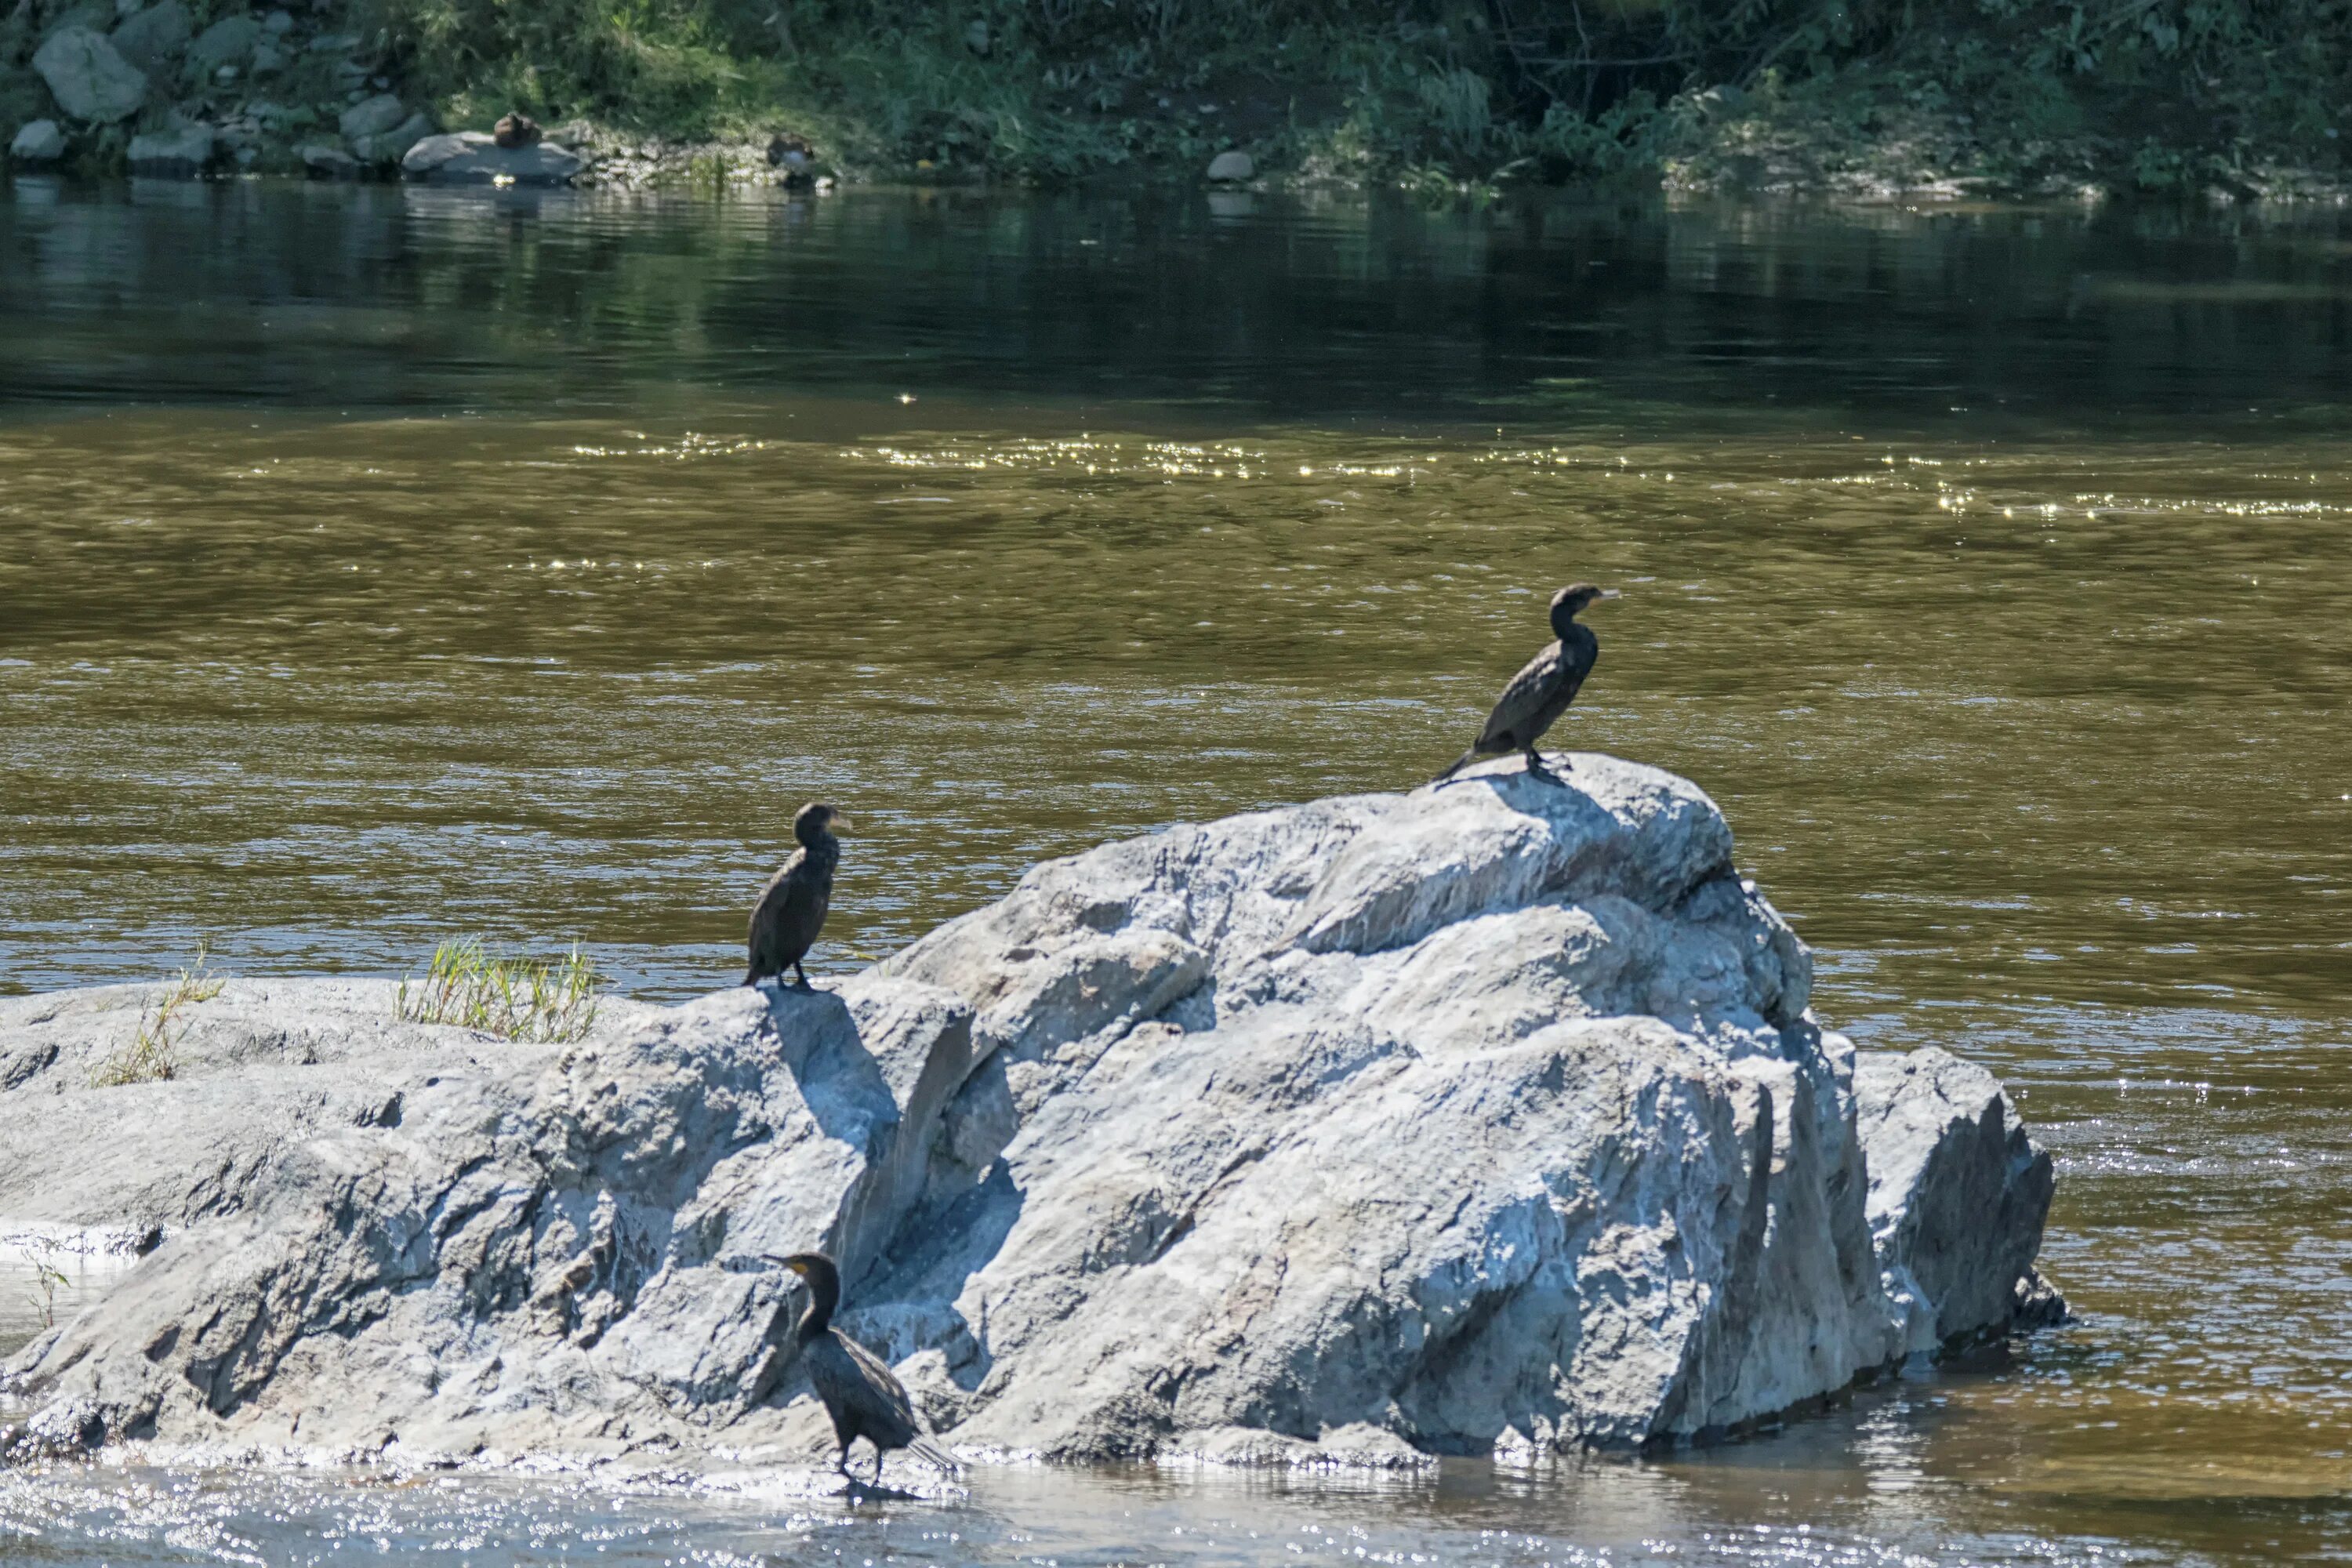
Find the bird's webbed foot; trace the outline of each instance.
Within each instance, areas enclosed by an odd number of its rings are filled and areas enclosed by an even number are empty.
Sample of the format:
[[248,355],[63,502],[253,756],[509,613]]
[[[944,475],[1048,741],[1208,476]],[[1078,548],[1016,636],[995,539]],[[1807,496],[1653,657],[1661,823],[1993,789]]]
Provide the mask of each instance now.
[[1562,782],[1546,763],[1539,752],[1530,746],[1524,753],[1527,773],[1556,784]]

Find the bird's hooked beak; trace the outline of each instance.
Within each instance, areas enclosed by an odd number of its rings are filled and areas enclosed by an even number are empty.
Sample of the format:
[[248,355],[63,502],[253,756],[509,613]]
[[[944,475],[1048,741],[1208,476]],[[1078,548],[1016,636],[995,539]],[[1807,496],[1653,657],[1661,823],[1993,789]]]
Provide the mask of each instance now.
[[855,824],[847,816],[836,813],[828,825],[829,830],[837,836],[852,835],[855,831]]
[[773,1255],[761,1254],[761,1258],[788,1269],[797,1277],[804,1277],[803,1270],[804,1266],[797,1260]]
[[1621,590],[1612,587],[1601,589],[1596,595],[1596,600],[1611,600],[1619,598],[1622,596]]

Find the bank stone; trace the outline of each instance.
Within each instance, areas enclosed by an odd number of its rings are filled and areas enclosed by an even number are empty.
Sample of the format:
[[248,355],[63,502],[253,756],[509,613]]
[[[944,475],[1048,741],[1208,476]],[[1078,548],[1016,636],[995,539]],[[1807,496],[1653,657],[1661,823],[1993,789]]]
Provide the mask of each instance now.
[[26,123],[18,129],[10,143],[9,158],[16,163],[27,165],[44,165],[57,163],[62,159],[66,151],[66,142],[61,130],[54,120],[39,119]]
[[63,27],[49,37],[33,56],[33,64],[64,113],[73,119],[104,124],[119,121],[136,112],[145,100],[148,89],[147,76],[128,62],[108,38],[86,26]]
[[142,71],[152,72],[166,62],[192,38],[192,17],[183,0],[163,0],[123,19],[109,37],[124,58]]
[[215,148],[215,134],[210,127],[200,124],[186,124],[174,129],[133,137],[127,151],[127,162],[131,174],[157,177],[193,177],[203,173],[212,161]]
[[338,127],[344,136],[352,138],[370,137],[390,131],[401,123],[408,112],[399,97],[390,93],[381,93],[365,99],[342,111],[339,117]]

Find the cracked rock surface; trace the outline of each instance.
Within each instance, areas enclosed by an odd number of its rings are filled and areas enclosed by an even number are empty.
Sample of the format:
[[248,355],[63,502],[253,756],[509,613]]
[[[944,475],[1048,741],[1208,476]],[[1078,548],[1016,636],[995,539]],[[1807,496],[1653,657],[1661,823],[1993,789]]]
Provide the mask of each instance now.
[[845,1263],[848,1330],[895,1363],[935,1428],[966,1452],[1227,1463],[1414,1465],[1431,1455],[1640,1445],[1722,1433],[1827,1394],[1906,1354],[2006,1330],[2031,1293],[2051,1173],[1991,1075],[1942,1053],[1864,1054],[1811,1016],[1808,951],[1732,862],[1729,829],[1696,786],[1661,771],[1580,752],[1552,784],[1506,762],[1412,795],[1344,797],[1177,828],[1034,868],[1012,892],[829,991],[723,990],[674,1009],[610,1000],[586,1040],[534,1046],[398,1020],[384,981],[237,981],[183,1010],[170,1080],[94,1087],[161,988],[125,985],[0,1001],[0,1231],[28,1226],[142,1256],[100,1300],[19,1350],[4,1376],[23,1405],[18,1452],[133,1440],[443,1454],[562,1453],[665,1462],[829,1455],[829,1438],[792,1365],[795,1288],[759,1256],[824,1245]]

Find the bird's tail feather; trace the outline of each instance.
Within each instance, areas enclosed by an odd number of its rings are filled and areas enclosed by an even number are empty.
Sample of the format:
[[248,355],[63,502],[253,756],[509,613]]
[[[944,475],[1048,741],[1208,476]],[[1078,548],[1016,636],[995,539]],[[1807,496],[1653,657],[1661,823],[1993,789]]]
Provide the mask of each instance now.
[[910,1451],[921,1457],[935,1466],[952,1474],[961,1474],[964,1468],[961,1463],[927,1435],[919,1435],[908,1446]]
[[1442,783],[1450,778],[1465,767],[1479,760],[1482,754],[1475,746],[1434,777],[1432,783]]

